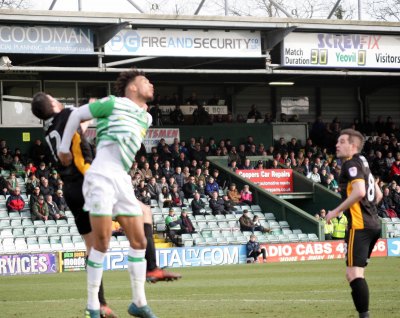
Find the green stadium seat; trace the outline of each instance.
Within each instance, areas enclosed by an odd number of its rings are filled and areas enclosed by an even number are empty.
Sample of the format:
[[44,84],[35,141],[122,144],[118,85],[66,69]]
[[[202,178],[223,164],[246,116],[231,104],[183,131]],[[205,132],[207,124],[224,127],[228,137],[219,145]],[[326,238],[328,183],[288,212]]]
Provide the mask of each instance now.
[[280,243],[278,236],[276,236],[272,234],[271,234],[267,236],[268,241],[272,243]]
[[38,236],[47,236],[46,228],[44,227],[39,227],[35,229],[35,234]]
[[22,219],[22,226],[25,228],[30,227],[34,227],[34,225],[31,219]]
[[279,225],[282,229],[285,228],[290,228],[290,227],[287,221],[279,221],[279,223],[278,221]]
[[206,245],[206,242],[204,238],[202,237],[196,237],[194,240],[194,245],[198,246],[202,246]]
[[319,237],[314,233],[309,233],[308,235],[309,241],[319,241]]
[[37,227],[45,227],[45,225],[44,221],[40,220],[34,220],[33,223],[34,226]]
[[271,220],[273,221],[276,220],[276,218],[274,214],[272,213],[264,213],[264,215],[267,221],[268,219],[268,221]]
[[19,213],[20,212],[9,212],[8,214],[10,219],[20,219],[21,217]]
[[217,240],[217,245],[227,245],[228,243],[227,239],[224,237],[218,237]]
[[[282,234],[284,235],[288,235],[293,234],[292,230],[291,230],[287,228],[282,228]],[[297,234],[296,235],[297,237]]]
[[36,235],[35,233],[35,229],[34,227],[30,227],[26,228],[25,226],[24,231],[25,238],[26,237],[30,236],[34,236]]
[[50,244],[49,238],[47,237],[38,237],[38,241],[39,245],[42,244]]
[[14,228],[18,227],[22,227],[21,219],[20,218],[18,219],[11,219],[10,224],[11,227]]
[[218,222],[208,222],[207,225],[208,223],[208,228],[214,231],[219,231],[220,229],[217,223]]
[[294,234],[302,234],[302,230],[300,229],[293,229],[292,232]]
[[289,240],[291,242],[295,243],[299,241],[299,238],[297,234],[295,234],[291,233],[293,234],[288,234]]
[[309,240],[309,238],[307,234],[305,233],[299,233],[298,235],[297,233],[300,242],[308,242]]
[[206,237],[205,240],[206,245],[218,245],[217,243],[217,239],[213,237]]
[[24,232],[23,228],[16,228],[12,230],[13,236],[16,237],[24,237],[25,235],[24,236]]

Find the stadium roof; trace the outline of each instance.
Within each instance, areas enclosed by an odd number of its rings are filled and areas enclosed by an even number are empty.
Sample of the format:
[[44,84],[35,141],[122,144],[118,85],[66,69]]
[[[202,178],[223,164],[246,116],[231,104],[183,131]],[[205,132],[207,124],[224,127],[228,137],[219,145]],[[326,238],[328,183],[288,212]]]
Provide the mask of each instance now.
[[[288,69],[279,64],[281,51],[278,33],[278,43],[270,52],[272,59],[271,68],[266,68],[266,52],[260,57],[253,58],[167,57],[155,57],[141,56],[131,59],[119,56],[104,56],[100,51],[93,55],[62,55],[20,54],[16,52],[10,55],[14,71],[24,71],[54,73],[59,72],[102,73],[114,73],[134,65],[150,73],[156,73],[162,78],[173,80],[173,74],[178,74],[181,80],[186,77],[195,80],[190,74],[198,74],[198,80],[205,81],[207,74],[214,74],[216,80],[228,82],[232,80],[232,74],[238,75],[243,82],[258,81],[267,75],[271,79],[283,80],[289,76],[353,76],[357,77],[368,76],[400,76],[400,71],[383,69],[375,70],[323,69]],[[373,34],[400,36],[400,23],[368,21],[330,20],[254,17],[220,16],[202,16],[196,15],[188,16],[139,14],[133,13],[74,12],[26,10],[0,10],[0,25],[47,25],[68,27],[69,26],[85,26],[91,28],[94,32],[100,28],[117,26],[122,23],[126,23],[128,28],[191,29],[216,30],[238,30],[261,31],[264,36],[272,31],[290,31],[340,33]],[[7,71],[7,66],[0,66],[0,70]]]

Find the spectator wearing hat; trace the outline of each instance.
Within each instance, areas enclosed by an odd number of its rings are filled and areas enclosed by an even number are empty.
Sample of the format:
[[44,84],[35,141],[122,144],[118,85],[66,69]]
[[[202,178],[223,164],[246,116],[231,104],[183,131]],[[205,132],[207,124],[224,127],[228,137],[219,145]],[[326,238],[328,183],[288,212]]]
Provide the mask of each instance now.
[[45,221],[49,219],[49,211],[48,206],[45,201],[43,195],[39,195],[38,200],[38,201],[34,203],[32,207],[31,212],[32,221],[38,220],[42,220]]
[[26,184],[26,194],[29,195],[33,193],[35,187],[40,185],[40,181],[33,172],[30,172],[27,179]]
[[258,160],[256,166],[255,165],[254,169],[259,170],[265,169],[264,168],[264,164],[262,160]]
[[191,234],[196,233],[196,231],[193,225],[191,220],[188,215],[187,211],[184,209],[182,209],[180,218],[181,222],[181,234]]
[[58,185],[58,180],[60,180],[59,175],[58,177],[58,172],[56,170],[52,170],[50,175],[48,179],[49,185],[51,187],[54,189],[57,189]]
[[176,235],[180,235],[181,233],[181,228],[182,220],[175,215],[174,209],[170,208],[169,211],[168,215],[165,219],[166,231],[167,236],[171,241],[173,243],[177,246],[179,246],[179,243],[176,237]]
[[65,212],[68,208],[67,204],[63,195],[63,190],[59,189],[58,189],[55,194],[53,201],[54,199],[54,201],[57,205],[60,211],[65,213]]
[[21,195],[21,191],[19,187],[17,186],[11,193],[6,202],[7,211],[10,212],[19,212],[25,207],[25,203],[24,200]]
[[250,232],[259,231],[264,231],[264,229],[260,226],[256,226],[253,221],[249,216],[248,210],[246,209],[244,210],[243,211],[243,215],[239,218],[240,230],[243,231],[252,231]]

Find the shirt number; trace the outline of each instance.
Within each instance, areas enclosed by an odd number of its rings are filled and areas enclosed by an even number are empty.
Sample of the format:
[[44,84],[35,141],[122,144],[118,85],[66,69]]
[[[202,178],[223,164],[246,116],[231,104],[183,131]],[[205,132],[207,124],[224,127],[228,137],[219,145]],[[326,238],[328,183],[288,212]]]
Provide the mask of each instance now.
[[367,197],[368,201],[373,202],[375,197],[375,181],[371,173],[370,173],[368,177],[368,182]]
[[47,144],[48,144],[55,161],[58,162],[57,152],[61,143],[61,139],[60,135],[57,131],[53,130],[45,137]]

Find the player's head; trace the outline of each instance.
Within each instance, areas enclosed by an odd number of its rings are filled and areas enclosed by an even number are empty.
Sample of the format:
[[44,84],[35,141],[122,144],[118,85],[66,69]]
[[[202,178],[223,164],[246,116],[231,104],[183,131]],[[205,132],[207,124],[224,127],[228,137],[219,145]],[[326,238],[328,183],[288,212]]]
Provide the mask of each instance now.
[[336,147],[336,153],[339,158],[346,158],[351,157],[355,154],[361,152],[363,148],[365,140],[363,135],[358,131],[351,129],[343,129],[340,133]]
[[123,97],[134,98],[142,100],[146,102],[153,100],[154,96],[154,90],[153,86],[150,82],[145,76],[144,72],[140,71],[136,69],[132,69],[132,70],[121,72],[116,81],[115,86],[115,91],[117,96]]
[[56,113],[60,112],[64,107],[61,103],[51,96],[43,92],[37,92],[33,97],[31,104],[31,110],[34,115],[39,119],[46,120],[53,116]]

